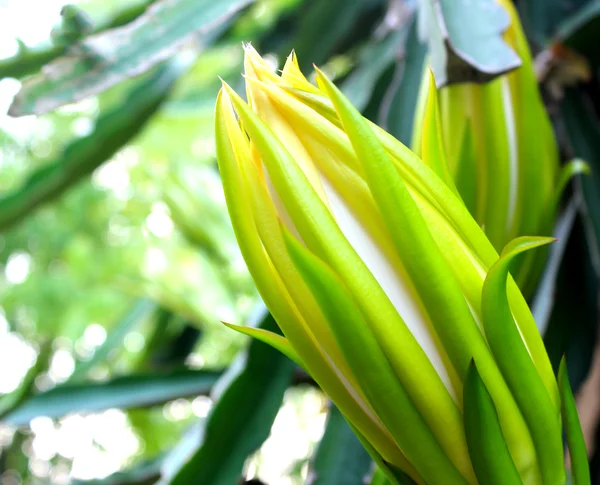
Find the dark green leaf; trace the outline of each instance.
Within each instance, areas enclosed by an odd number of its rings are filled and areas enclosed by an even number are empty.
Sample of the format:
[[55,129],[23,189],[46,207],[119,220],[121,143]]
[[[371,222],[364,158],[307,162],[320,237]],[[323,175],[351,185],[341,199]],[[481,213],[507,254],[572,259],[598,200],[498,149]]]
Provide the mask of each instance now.
[[428,41],[432,67],[438,87],[448,84],[463,82],[486,82],[521,65],[521,60],[503,39],[503,34],[510,25],[510,17],[503,7],[493,0],[481,0],[475,3],[468,0],[425,0],[420,3],[421,24]]
[[594,112],[591,100],[582,93],[574,90],[567,90],[562,105],[562,113],[566,132],[572,152],[587,162],[591,169],[591,174],[578,176],[578,184],[576,189],[582,193],[584,206],[584,222],[589,230],[590,243],[594,256],[593,261],[600,264],[600,146],[597,141],[600,137],[600,121]]
[[372,461],[368,453],[347,423],[340,411],[332,404],[330,410],[324,434],[316,453],[312,470],[313,480],[310,485],[363,485],[365,478],[369,473]]
[[75,141],[67,146],[59,158],[35,171],[19,189],[0,198],[0,231],[4,230],[24,217],[29,215],[42,204],[58,196],[85,176],[89,174],[137,135],[166,99],[188,63],[176,59],[159,67],[147,77],[137,82],[127,94],[122,105],[118,105],[110,111],[100,115],[94,131],[90,135]]
[[[582,216],[577,216],[570,234],[567,238],[565,252],[559,270],[549,310],[547,330],[544,335],[544,343],[552,364],[554,371],[558,372],[560,360],[565,353],[569,361],[569,379],[576,390],[588,373],[592,361],[597,332],[598,310],[598,280],[593,268],[589,247],[589,242],[585,235],[588,230],[583,227]],[[536,305],[536,316],[541,315]]]
[[[216,485],[232,485],[240,480],[244,464],[249,455],[258,449],[267,437],[280,406],[286,389],[290,385],[295,365],[287,358],[274,349],[259,341],[253,339],[246,355],[242,355],[223,378],[228,383],[213,410],[206,425],[202,443],[197,451],[171,480],[171,485],[207,484]],[[263,329],[273,331],[277,329],[275,321],[269,314],[259,325]]]
[[301,69],[305,72],[309,72],[312,68],[313,63],[318,65],[323,64],[333,55],[342,51],[345,43],[355,44],[363,37],[369,36],[372,25],[379,20],[379,15],[375,15],[383,5],[382,0],[366,0],[349,2],[345,0],[312,0],[304,5],[303,9],[298,13],[297,34],[286,48],[285,56],[292,48],[296,51]]
[[530,38],[536,43],[538,47],[543,47],[554,37],[559,26],[565,19],[569,20],[572,15],[576,15],[577,11],[589,3],[594,3],[598,0],[546,0],[542,1],[536,0],[520,0],[518,4],[523,24]]
[[570,89],[566,93],[561,105],[562,123],[568,144],[568,156],[580,155],[591,166],[591,174],[576,176],[574,185],[575,199],[580,202],[580,210],[568,240],[565,254],[560,268],[547,332],[543,338],[554,369],[557,373],[560,360],[565,353],[569,361],[569,377],[571,383],[576,390],[587,374],[590,366],[597,336],[599,276],[600,206],[600,151],[597,144],[600,134],[600,128],[590,100],[581,92]]
[[360,53],[357,66],[347,78],[342,85],[342,90],[344,93],[357,109],[362,110],[366,105],[372,93],[378,78],[396,59],[404,41],[406,36],[406,30],[399,30],[389,35],[384,39],[377,42],[373,42],[365,46]]
[[13,102],[9,112],[13,116],[45,113],[65,104],[71,103],[101,92],[128,78],[144,73],[158,63],[168,58],[193,38],[199,47],[208,44],[224,29],[233,14],[253,0],[160,0],[147,9],[145,13],[129,24],[88,37],[78,45],[73,53],[60,58],[45,66],[43,72],[26,80]]
[[31,397],[3,418],[5,422],[17,426],[26,426],[34,417],[43,416],[56,418],[77,412],[96,412],[112,408],[129,409],[156,405],[178,398],[207,394],[222,374],[215,371],[191,370],[186,369],[164,374],[150,374],[121,376],[102,383],[87,382],[80,384],[70,384],[60,385],[48,391]]
[[558,29],[557,38],[563,43],[586,57],[590,63],[596,66],[600,65],[600,50],[597,48],[600,41],[600,0],[593,0],[561,23]]
[[559,368],[558,381],[561,398],[561,412],[563,420],[563,426],[565,430],[571,461],[572,481],[573,485],[590,485],[591,481],[590,476],[590,471],[588,462],[586,445],[581,426],[575,401],[568,378],[565,358],[563,357]]

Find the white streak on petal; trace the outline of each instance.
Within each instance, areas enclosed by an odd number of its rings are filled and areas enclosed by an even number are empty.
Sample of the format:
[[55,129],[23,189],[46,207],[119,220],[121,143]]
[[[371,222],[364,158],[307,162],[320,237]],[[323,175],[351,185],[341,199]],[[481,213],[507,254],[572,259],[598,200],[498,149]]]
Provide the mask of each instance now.
[[344,235],[367,266],[382,288],[406,324],[409,329],[429,358],[451,395],[455,397],[454,390],[440,354],[428,327],[427,321],[407,284],[401,279],[371,237],[365,230],[335,189],[326,178],[322,176],[322,182],[335,218]]
[[510,235],[510,230],[514,222],[518,193],[518,185],[519,181],[518,172],[518,153],[515,119],[512,103],[513,102],[508,79],[506,77],[501,80],[502,84],[502,94],[506,133],[507,133],[509,152],[509,197],[507,223],[507,229]]

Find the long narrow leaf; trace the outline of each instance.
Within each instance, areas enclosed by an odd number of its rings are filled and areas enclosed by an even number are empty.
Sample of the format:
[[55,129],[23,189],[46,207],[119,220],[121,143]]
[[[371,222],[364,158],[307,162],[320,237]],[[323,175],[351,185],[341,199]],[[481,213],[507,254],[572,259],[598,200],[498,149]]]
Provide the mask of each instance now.
[[16,426],[25,426],[34,418],[41,416],[57,418],[73,413],[97,412],[112,408],[129,409],[157,405],[177,398],[208,394],[221,375],[218,371],[190,370],[184,369],[161,375],[151,374],[122,376],[100,383],[65,384],[31,397],[5,416],[3,421]]
[[338,409],[333,404],[330,409],[327,423],[323,437],[320,443],[315,456],[311,474],[313,478],[311,485],[363,485],[371,465],[371,458]]
[[[295,364],[277,350],[255,339],[250,345],[247,355],[243,355],[230,369],[228,374],[222,377],[228,384],[222,393],[209,418],[204,430],[204,436],[200,447],[174,477],[169,481],[170,485],[206,484],[217,485],[231,485],[240,480],[245,461],[267,438],[282,401],[285,390],[291,384]],[[267,331],[275,331],[277,326],[272,316],[268,314],[260,324],[260,328]]]

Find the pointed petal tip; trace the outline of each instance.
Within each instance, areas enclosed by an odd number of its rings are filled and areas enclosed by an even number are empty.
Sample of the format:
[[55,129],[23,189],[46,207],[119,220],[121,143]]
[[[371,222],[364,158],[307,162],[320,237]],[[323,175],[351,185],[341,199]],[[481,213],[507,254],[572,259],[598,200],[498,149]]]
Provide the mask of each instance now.
[[218,78],[221,83],[221,87],[218,94],[219,97],[223,95],[225,96],[227,93],[227,89],[228,85],[226,81],[220,76],[218,76]]
[[229,97],[229,98],[233,98],[237,96],[237,94],[233,88],[225,81],[221,79],[222,87],[221,86],[221,91],[223,91],[223,95]]
[[508,256],[512,257],[525,251],[543,246],[557,241],[556,237],[532,236],[520,236],[508,242],[503,249],[500,256],[503,257]]
[[259,54],[253,46],[251,41],[246,42],[242,41],[242,46],[245,52],[245,53],[250,54]]

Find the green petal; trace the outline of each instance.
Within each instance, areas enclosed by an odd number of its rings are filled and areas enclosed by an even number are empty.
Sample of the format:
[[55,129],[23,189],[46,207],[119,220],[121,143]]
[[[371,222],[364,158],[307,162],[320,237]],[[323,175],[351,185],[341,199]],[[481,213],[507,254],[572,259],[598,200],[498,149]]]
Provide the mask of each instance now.
[[471,362],[464,387],[464,405],[465,429],[469,451],[475,472],[479,483],[487,485],[522,485],[523,483],[512,459],[502,432],[494,404],[478,372],[474,362]]
[[[283,231],[292,258],[303,277],[319,304],[328,321],[341,349],[355,373],[360,385],[374,410],[378,414],[409,460],[427,483],[465,484],[466,482],[443,451],[396,377],[392,368],[352,298],[335,273],[309,251],[287,231]],[[464,465],[468,474],[470,466],[467,461]],[[455,436],[456,441],[461,440]]]
[[475,214],[476,208],[477,187],[476,176],[476,168],[478,161],[475,149],[474,135],[471,121],[467,120],[463,125],[462,135],[459,135],[461,141],[456,162],[456,170],[454,178],[458,189],[466,206],[471,214]]
[[287,357],[301,367],[305,369],[305,365],[290,344],[286,338],[273,332],[259,328],[235,325],[230,323],[222,322],[226,326],[238,332],[256,339],[273,347],[278,350]]
[[591,485],[590,471],[585,440],[583,434],[574,397],[569,383],[565,356],[564,355],[559,366],[558,380],[561,396],[563,424],[566,434],[567,442],[571,459],[571,468],[573,481],[573,485]]
[[485,226],[484,230],[490,241],[499,252],[506,243],[513,226],[513,221],[518,218],[517,213],[524,209],[517,205],[517,185],[512,182],[524,182],[518,180],[517,139],[515,123],[511,105],[510,90],[508,79],[504,77],[493,81],[483,86],[473,86],[473,90],[480,90],[481,109],[480,114],[485,136],[485,142],[476,155],[483,157],[477,161],[481,163],[476,169],[485,172],[485,197],[480,199],[478,210],[483,211],[483,218],[479,221]]
[[341,371],[348,376],[350,383],[354,386],[354,380],[349,371],[315,301],[301,279],[290,260],[280,229],[278,216],[273,201],[270,196],[263,175],[259,170],[260,159],[255,163],[244,163],[241,168],[248,189],[247,193],[258,233],[268,255],[296,306],[306,322],[310,322],[309,327],[316,340]]
[[554,239],[537,237],[522,237],[514,240],[506,246],[500,258],[489,271],[484,284],[482,294],[482,302],[483,324],[490,347],[524,417],[531,433],[539,460],[541,473],[544,483],[559,483],[564,474],[560,425],[560,420],[549,394],[534,364],[513,317],[507,295],[507,279],[509,275],[509,266],[514,257],[527,250],[550,243]]

